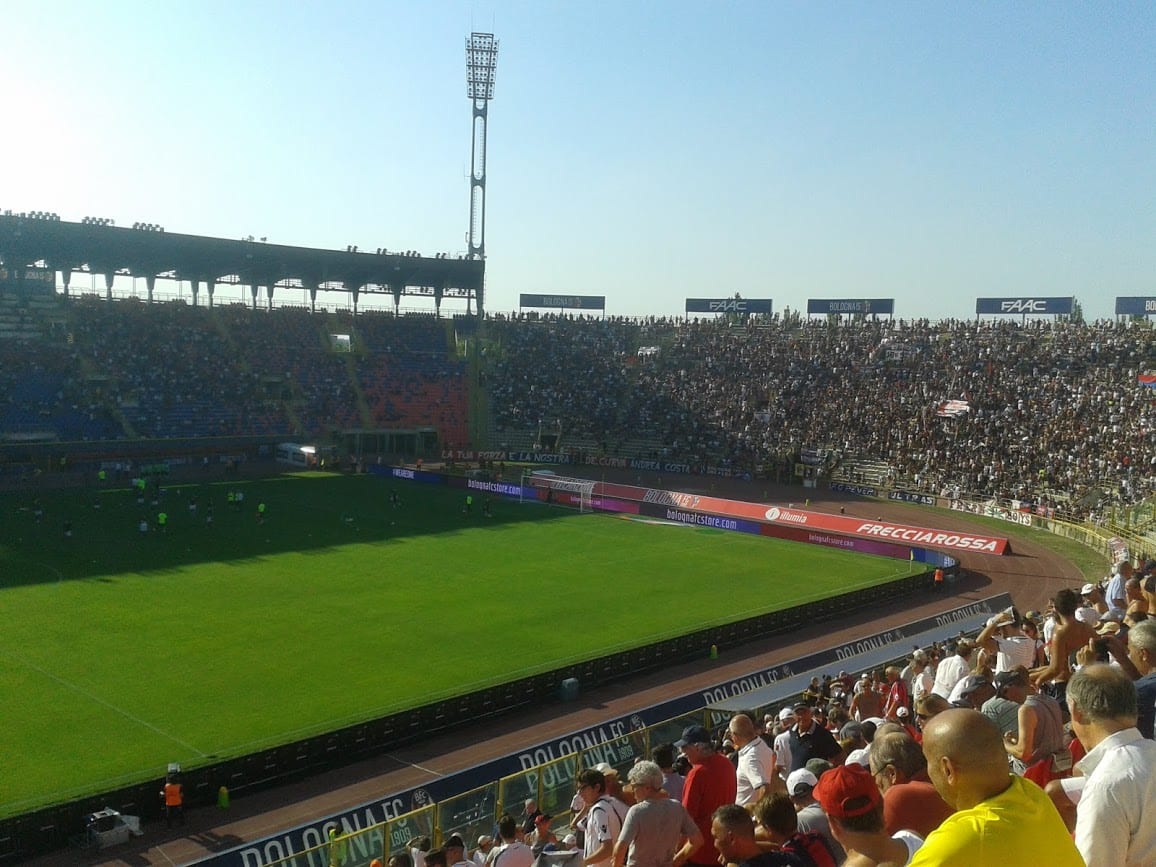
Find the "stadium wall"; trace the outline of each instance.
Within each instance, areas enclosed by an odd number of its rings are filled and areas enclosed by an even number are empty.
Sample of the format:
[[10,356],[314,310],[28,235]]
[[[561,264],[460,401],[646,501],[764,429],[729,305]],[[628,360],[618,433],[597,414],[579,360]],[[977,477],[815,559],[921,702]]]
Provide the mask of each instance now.
[[[646,672],[706,656],[713,649],[724,650],[846,615],[847,610],[882,604],[926,591],[931,586],[928,572],[830,598],[721,625],[472,692],[235,759],[185,770],[183,777],[187,805],[192,808],[215,805],[219,788],[226,785],[233,797],[278,786],[382,754],[431,735],[531,705],[559,699],[563,681],[573,678],[585,689],[606,685]],[[85,815],[109,807],[150,822],[162,818],[158,795],[164,780],[158,778],[111,791],[103,792],[0,821],[0,862],[14,861],[67,846],[83,830]],[[371,474],[423,484],[457,487],[511,498],[538,497],[539,489],[401,467],[371,466]],[[956,561],[936,551],[897,546],[896,554],[935,566],[953,567]],[[606,509],[654,508],[665,519],[667,506],[601,498]],[[702,514],[691,522],[716,521],[712,526],[740,531],[727,516]],[[762,533],[758,523],[744,521],[741,532]],[[385,806],[380,822],[391,817]]]

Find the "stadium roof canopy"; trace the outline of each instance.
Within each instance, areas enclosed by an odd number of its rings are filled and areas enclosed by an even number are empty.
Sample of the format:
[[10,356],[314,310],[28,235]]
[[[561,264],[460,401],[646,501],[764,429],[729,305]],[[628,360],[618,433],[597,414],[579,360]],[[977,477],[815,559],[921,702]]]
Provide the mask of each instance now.
[[0,215],[0,260],[19,282],[23,268],[42,267],[62,272],[66,291],[73,271],[104,275],[109,288],[116,273],[145,278],[151,286],[157,277],[214,285],[220,281],[252,286],[255,304],[258,286],[271,287],[282,281],[296,280],[314,296],[318,288],[349,293],[355,306],[360,293],[392,294],[398,304],[402,295],[433,296],[438,307],[442,297],[475,298],[479,315],[483,308],[484,260],[475,259],[429,258],[410,254],[361,252],[353,248],[343,251],[272,244],[250,240],[233,240],[165,232],[158,227],[126,228],[104,223],[78,223],[19,215]]

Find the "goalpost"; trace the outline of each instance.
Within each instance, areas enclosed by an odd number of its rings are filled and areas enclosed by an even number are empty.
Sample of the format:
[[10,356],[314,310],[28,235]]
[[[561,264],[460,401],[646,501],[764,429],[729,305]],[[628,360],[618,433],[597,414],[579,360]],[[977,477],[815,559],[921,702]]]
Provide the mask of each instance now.
[[526,494],[526,489],[533,488],[547,490],[547,502],[560,502],[570,504],[570,498],[561,499],[553,496],[553,491],[576,495],[579,511],[584,513],[593,511],[592,500],[594,489],[598,483],[593,480],[561,476],[549,471],[539,470],[527,470],[522,473],[522,502],[535,498]]

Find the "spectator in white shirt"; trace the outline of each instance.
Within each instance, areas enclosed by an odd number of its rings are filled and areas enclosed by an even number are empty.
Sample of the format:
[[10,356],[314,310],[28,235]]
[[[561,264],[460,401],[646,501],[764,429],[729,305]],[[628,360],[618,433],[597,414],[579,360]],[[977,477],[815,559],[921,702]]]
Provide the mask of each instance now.
[[1021,666],[1028,670],[1035,664],[1036,648],[1035,642],[1022,631],[1022,616],[1014,607],[1010,607],[990,618],[976,639],[976,644],[986,652],[994,657],[994,673],[1009,671]]
[[1131,563],[1127,560],[1122,560],[1114,567],[1112,575],[1108,583],[1105,597],[1110,610],[1126,611],[1128,605],[1126,589],[1126,583],[1133,575],[1133,569]]
[[737,784],[736,803],[742,806],[755,804],[772,791],[774,776],[777,770],[775,752],[759,735],[752,720],[748,715],[740,713],[731,718],[728,729],[729,736],[737,750],[736,780]]
[[785,781],[792,765],[792,758],[790,742],[790,729],[797,722],[793,709],[785,706],[780,712],[778,718],[781,729],[779,734],[775,735],[773,749],[775,753],[777,772],[781,779]]
[[471,859],[477,867],[485,867],[494,843],[493,838],[488,835],[481,835],[477,841],[477,847],[474,852]]
[[971,658],[973,651],[973,646],[969,640],[962,638],[956,644],[955,652],[945,657],[939,664],[937,669],[933,692],[946,699],[950,699],[954,689],[971,671]]
[[626,810],[622,803],[606,794],[606,776],[600,771],[592,769],[581,771],[577,777],[578,793],[584,802],[584,809],[578,820],[579,826],[584,832],[584,855],[581,867],[611,867],[614,845],[620,833]]
[[1074,731],[1088,751],[1077,766],[1086,779],[1077,809],[1075,842],[1089,867],[1142,867],[1156,863],[1156,823],[1151,820],[1156,807],[1156,742],[1144,739],[1135,726],[1137,713],[1136,692],[1133,682],[1119,669],[1102,663],[1084,667],[1069,680],[1067,695]]
[[493,849],[489,861],[490,867],[531,867],[534,860],[534,856],[530,847],[517,839],[518,831],[518,824],[515,818],[507,814],[499,818],[498,829],[502,844]]

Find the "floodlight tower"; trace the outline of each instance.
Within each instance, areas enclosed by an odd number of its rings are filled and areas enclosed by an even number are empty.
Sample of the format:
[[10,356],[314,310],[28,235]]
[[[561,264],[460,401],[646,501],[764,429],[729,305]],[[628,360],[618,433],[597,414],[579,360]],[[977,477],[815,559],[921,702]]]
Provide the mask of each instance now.
[[[499,44],[492,33],[481,33],[475,32],[466,40],[467,60],[467,95],[472,101],[473,127],[472,131],[470,220],[468,244],[470,259],[485,259],[485,220],[486,146],[488,103],[493,97],[497,57]],[[479,292],[478,303],[478,315],[482,315],[482,300]]]

